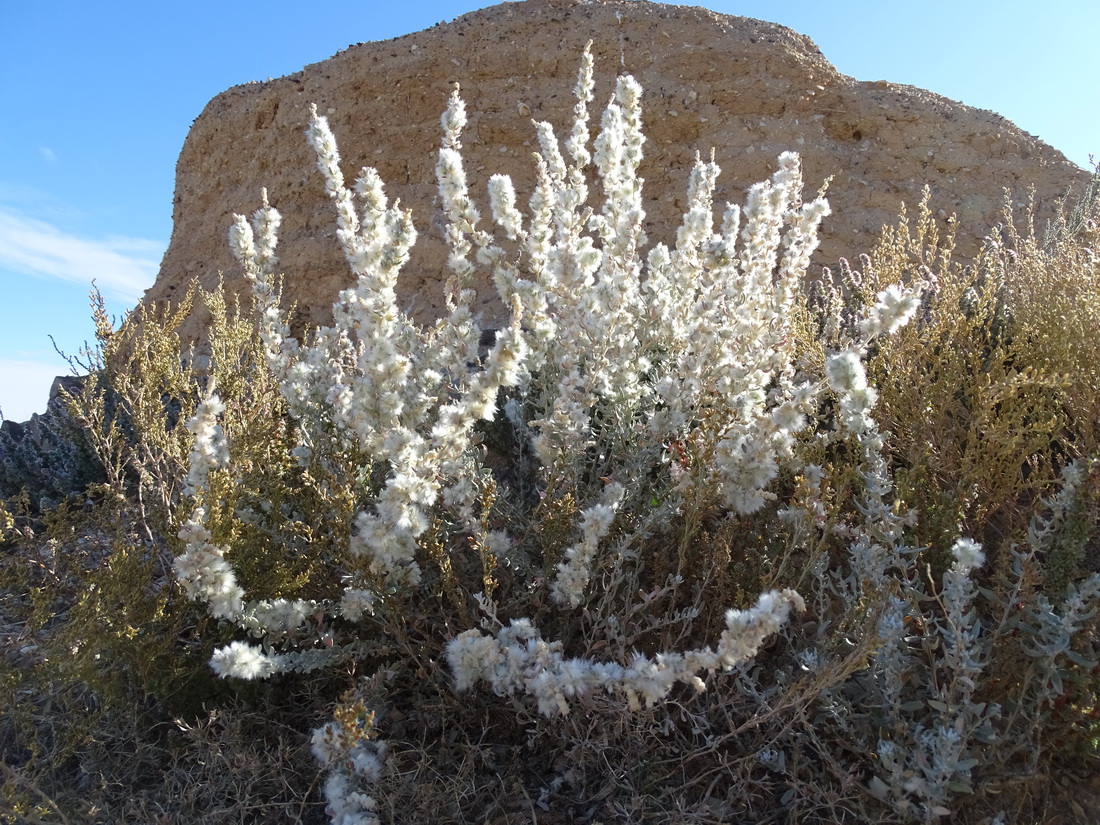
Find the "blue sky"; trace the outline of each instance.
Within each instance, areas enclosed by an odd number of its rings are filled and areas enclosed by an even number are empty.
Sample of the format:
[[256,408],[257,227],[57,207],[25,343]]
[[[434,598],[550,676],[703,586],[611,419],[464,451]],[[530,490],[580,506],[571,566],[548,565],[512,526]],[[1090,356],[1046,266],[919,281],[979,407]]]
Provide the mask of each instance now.
[[[0,367],[0,408],[8,419],[23,420],[44,408],[51,377],[69,371],[48,337],[72,354],[93,334],[87,296],[94,277],[116,315],[132,307],[153,280],[170,236],[175,164],[190,124],[212,97],[233,85],[292,73],[356,42],[389,39],[493,4],[484,0],[434,0],[397,3],[333,0],[311,7],[296,0],[241,4],[195,0],[176,3],[69,0],[40,3],[0,0]],[[777,22],[810,36],[839,71],[861,79],[909,83],[1003,115],[1088,169],[1090,153],[1100,154],[1100,50],[1096,50],[1094,0],[1049,0],[1044,3],[927,0],[917,3],[712,0],[691,5]]]

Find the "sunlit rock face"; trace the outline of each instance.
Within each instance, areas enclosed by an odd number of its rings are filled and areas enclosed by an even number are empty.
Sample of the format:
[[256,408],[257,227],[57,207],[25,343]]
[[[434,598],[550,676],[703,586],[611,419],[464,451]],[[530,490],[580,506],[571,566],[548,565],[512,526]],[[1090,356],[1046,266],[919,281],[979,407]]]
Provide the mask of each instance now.
[[[1006,186],[1019,209],[1033,186],[1042,220],[1068,190],[1081,186],[1088,175],[1057,151],[999,116],[910,86],[855,80],[837,72],[810,39],[782,26],[695,8],[619,0],[530,0],[499,5],[397,39],[355,45],[292,76],[235,87],[215,97],[192,126],[178,161],[172,240],[147,301],[173,299],[195,278],[209,289],[222,277],[233,294],[247,287],[225,239],[234,213],[252,213],[260,204],[262,186],[283,216],[279,256],[286,279],[284,302],[298,305],[297,328],[329,322],[331,303],[351,279],[334,235],[336,217],[304,135],[311,102],[328,117],[340,145],[345,175],[352,181],[363,166],[377,167],[391,196],[412,210],[420,238],[398,287],[402,306],[423,322],[436,317],[444,308],[445,248],[436,206],[435,163],[440,133],[439,118],[454,84],[459,83],[471,118],[462,142],[471,190],[483,202],[491,174],[511,174],[522,204],[533,186],[534,120],[549,121],[564,138],[572,117],[574,82],[586,41],[593,41],[597,78],[596,104],[608,100],[616,73],[632,73],[644,87],[646,228],[650,241],[674,242],[685,200],[687,177],[697,152],[714,155],[722,169],[715,200],[741,202],[746,187],[771,175],[778,153],[793,149],[802,155],[809,190],[828,178],[833,215],[825,220],[815,269],[869,251],[882,225],[895,219],[902,201],[915,206],[927,184],[939,218],[958,215],[960,252],[969,253],[1001,218]],[[486,319],[503,313],[487,277],[477,285]],[[204,319],[196,314],[182,331],[199,338]]]

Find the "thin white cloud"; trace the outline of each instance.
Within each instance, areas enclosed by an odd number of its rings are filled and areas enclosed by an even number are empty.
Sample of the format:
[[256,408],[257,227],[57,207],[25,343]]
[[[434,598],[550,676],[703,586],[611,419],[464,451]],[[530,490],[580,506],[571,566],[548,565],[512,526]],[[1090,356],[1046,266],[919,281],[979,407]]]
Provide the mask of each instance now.
[[80,238],[65,232],[50,223],[26,216],[8,207],[0,206],[0,267],[39,277],[60,279],[85,284],[94,280],[102,291],[130,304],[136,303],[155,279],[165,247],[158,242],[140,239],[114,237],[98,240]]
[[29,420],[32,414],[44,412],[48,401],[50,386],[58,375],[68,374],[67,365],[59,358],[54,362],[15,359],[0,357],[0,409],[5,419],[17,422],[23,422]]
[[56,154],[49,146],[39,146],[38,149],[40,154],[47,163],[53,164],[57,163],[58,159]]

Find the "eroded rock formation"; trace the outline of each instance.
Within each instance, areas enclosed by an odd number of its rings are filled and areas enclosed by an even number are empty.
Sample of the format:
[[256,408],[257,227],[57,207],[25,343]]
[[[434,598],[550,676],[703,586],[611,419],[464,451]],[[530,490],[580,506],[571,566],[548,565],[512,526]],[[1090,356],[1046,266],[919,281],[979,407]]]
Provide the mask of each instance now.
[[[285,301],[299,305],[299,325],[329,322],[331,302],[351,280],[334,236],[334,213],[304,135],[311,102],[330,117],[350,180],[364,164],[378,168],[390,195],[413,209],[420,239],[398,288],[403,304],[421,321],[436,317],[443,307],[444,247],[436,207],[435,158],[440,136],[439,118],[454,83],[459,83],[471,118],[463,143],[471,189],[484,204],[486,180],[494,173],[511,174],[524,204],[533,180],[534,119],[550,121],[562,136],[571,120],[572,91],[584,43],[592,39],[597,71],[597,106],[607,101],[616,73],[631,72],[644,88],[646,210],[649,241],[673,241],[684,205],[687,177],[696,153],[714,153],[722,170],[716,199],[742,202],[745,187],[770,175],[780,151],[800,151],[808,190],[833,175],[828,194],[833,207],[815,260],[822,265],[868,251],[883,224],[894,219],[903,200],[916,205],[925,184],[931,187],[934,210],[957,214],[965,253],[1000,219],[1006,186],[1020,202],[1034,186],[1041,214],[1088,175],[1052,148],[992,112],[978,110],[917,88],[881,82],[860,82],[837,72],[810,39],[779,25],[692,8],[626,0],[529,0],[494,6],[395,40],[359,44],[291,76],[232,88],[214,98],[194,123],[178,161],[172,241],[146,301],[172,299],[195,277],[209,289],[223,273],[229,290],[240,293],[246,286],[225,240],[233,212],[251,214],[259,205],[262,186],[283,216],[279,255],[286,278]],[[501,312],[488,281],[479,285],[487,316]],[[198,337],[202,320],[196,318],[184,331]]]

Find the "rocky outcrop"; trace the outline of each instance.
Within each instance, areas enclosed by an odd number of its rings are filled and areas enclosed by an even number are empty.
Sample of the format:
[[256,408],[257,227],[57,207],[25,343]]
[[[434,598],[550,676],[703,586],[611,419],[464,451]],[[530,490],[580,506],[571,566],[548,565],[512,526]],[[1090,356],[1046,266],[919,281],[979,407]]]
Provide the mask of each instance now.
[[27,506],[36,511],[55,506],[69,495],[85,489],[89,483],[106,480],[104,469],[85,430],[70,414],[67,403],[68,397],[80,397],[88,377],[68,375],[55,378],[51,388],[47,407],[44,413],[33,415],[29,421],[21,423],[5,419],[0,422],[0,501],[25,494]]
[[[232,293],[244,291],[243,278],[227,247],[226,234],[233,212],[250,213],[259,206],[262,186],[283,216],[279,256],[286,276],[285,301],[298,304],[300,324],[327,323],[332,301],[350,279],[334,236],[334,214],[304,134],[311,102],[330,118],[350,178],[364,165],[377,167],[391,195],[412,209],[421,238],[399,285],[399,297],[416,318],[429,320],[443,308],[444,246],[435,205],[434,168],[441,112],[454,83],[459,82],[471,116],[463,147],[472,191],[481,199],[491,173],[512,174],[522,203],[533,184],[533,119],[550,121],[562,135],[571,117],[572,89],[584,43],[593,40],[599,105],[607,99],[616,73],[631,72],[645,89],[647,229],[651,241],[672,241],[683,209],[687,177],[696,153],[714,153],[722,171],[717,198],[740,202],[747,186],[770,175],[780,151],[801,152],[808,189],[832,175],[829,196],[834,213],[826,222],[817,262],[828,263],[866,251],[903,201],[916,204],[926,184],[942,217],[957,214],[965,253],[1001,218],[1005,187],[1019,204],[1033,186],[1043,217],[1059,197],[1088,177],[1060,153],[1001,117],[912,87],[883,82],[860,82],[837,72],[810,39],[778,25],[694,8],[624,0],[529,0],[495,6],[396,40],[359,44],[289,77],[232,88],[214,98],[194,123],[178,161],[172,241],[146,301],[172,299],[195,277],[209,289],[222,277]],[[500,312],[488,282],[480,284],[487,315]],[[198,336],[200,318],[183,331]]]

